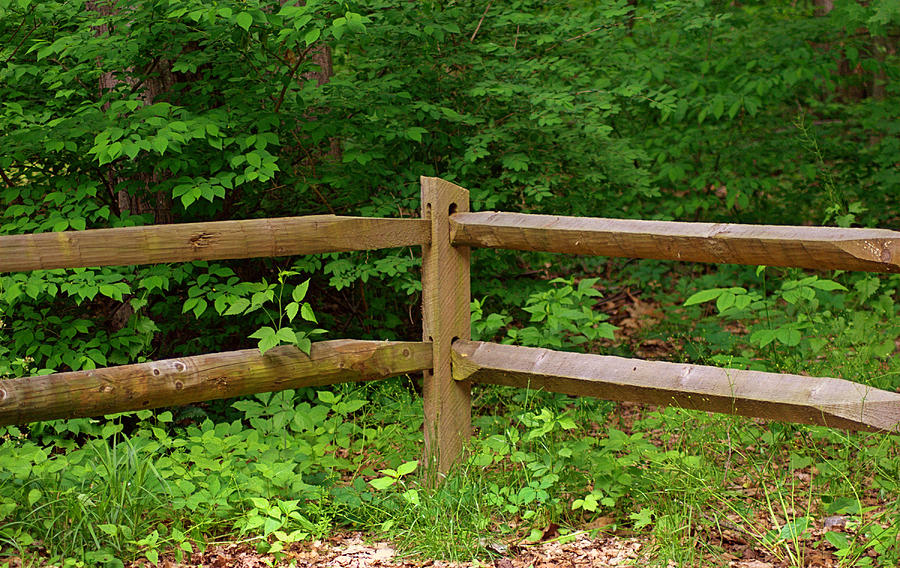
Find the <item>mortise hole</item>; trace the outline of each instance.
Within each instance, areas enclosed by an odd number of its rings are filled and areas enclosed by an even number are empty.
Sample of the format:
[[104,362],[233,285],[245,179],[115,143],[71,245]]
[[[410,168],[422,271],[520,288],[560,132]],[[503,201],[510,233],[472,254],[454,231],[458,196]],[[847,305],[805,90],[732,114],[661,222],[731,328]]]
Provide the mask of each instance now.
[[428,336],[428,341],[430,342],[434,342],[433,336],[428,335],[430,336]]
[[431,213],[432,209],[431,203],[426,203],[425,206],[424,213],[424,217],[425,219],[429,219],[433,218]]
[[460,339],[458,336],[454,336],[451,340],[451,345],[453,344]]
[[451,203],[448,210],[448,215],[452,215],[456,213],[458,209],[458,205],[455,203]]

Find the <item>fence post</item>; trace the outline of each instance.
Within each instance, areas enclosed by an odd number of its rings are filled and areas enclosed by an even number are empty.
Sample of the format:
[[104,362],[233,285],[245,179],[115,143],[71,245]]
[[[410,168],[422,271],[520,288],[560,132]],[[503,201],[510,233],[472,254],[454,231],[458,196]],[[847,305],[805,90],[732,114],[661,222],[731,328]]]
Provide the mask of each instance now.
[[470,339],[470,247],[451,246],[449,217],[452,213],[469,211],[468,190],[439,178],[422,176],[421,181],[421,205],[423,218],[431,219],[431,244],[423,246],[422,286],[423,308],[423,340],[433,343],[433,372],[425,372],[423,389],[426,472],[445,474],[461,452],[463,445],[471,434],[471,398],[469,381],[454,381],[451,375],[451,349],[454,339]]

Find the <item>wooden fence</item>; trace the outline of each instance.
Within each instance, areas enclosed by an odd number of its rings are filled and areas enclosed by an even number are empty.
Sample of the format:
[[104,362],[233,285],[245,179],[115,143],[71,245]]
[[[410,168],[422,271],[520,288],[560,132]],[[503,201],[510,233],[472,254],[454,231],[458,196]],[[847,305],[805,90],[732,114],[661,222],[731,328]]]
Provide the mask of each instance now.
[[849,429],[900,433],[900,395],[849,381],[582,354],[470,341],[470,246],[622,257],[900,273],[900,233],[886,230],[715,224],[566,217],[496,212],[469,213],[468,191],[442,179],[422,177],[422,219],[400,219],[323,216],[200,223],[61,232],[0,237],[0,272],[277,256],[422,245],[423,342],[379,342],[344,339],[314,343],[308,356],[293,347],[278,347],[261,356],[257,350],[233,351],[138,364],[0,381],[0,425],[61,418],[93,416],[293,388],[377,379],[424,371],[425,456],[442,473],[451,466],[471,432],[470,386],[474,382],[536,388],[573,395],[642,402]]

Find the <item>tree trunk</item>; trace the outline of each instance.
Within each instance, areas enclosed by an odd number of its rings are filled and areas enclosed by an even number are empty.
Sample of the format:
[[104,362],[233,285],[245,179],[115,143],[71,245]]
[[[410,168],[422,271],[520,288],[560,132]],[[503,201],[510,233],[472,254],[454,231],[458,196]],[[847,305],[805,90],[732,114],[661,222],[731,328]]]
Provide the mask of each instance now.
[[[152,213],[155,224],[167,224],[173,221],[171,196],[155,191],[151,188],[160,182],[159,175],[154,172],[138,174],[130,179],[138,181],[142,191],[137,193],[130,192],[125,189],[116,189],[116,202],[120,214],[126,210],[133,214]],[[169,90],[175,84],[175,78],[171,71],[171,63],[166,60],[158,60],[152,68],[147,70],[147,78],[141,87],[140,97],[145,106],[153,104],[157,96]],[[105,71],[100,77],[99,82],[100,96],[104,92],[115,88],[123,82],[134,87],[139,82],[132,74],[134,69],[130,69]],[[118,8],[115,2],[88,2],[88,8],[102,15],[110,15],[117,12]],[[109,179],[114,189],[130,180],[121,176],[111,167]],[[95,35],[116,33],[108,24],[103,24],[95,28]],[[98,58],[98,65],[102,65],[102,60]],[[153,196],[149,201],[144,196]]]

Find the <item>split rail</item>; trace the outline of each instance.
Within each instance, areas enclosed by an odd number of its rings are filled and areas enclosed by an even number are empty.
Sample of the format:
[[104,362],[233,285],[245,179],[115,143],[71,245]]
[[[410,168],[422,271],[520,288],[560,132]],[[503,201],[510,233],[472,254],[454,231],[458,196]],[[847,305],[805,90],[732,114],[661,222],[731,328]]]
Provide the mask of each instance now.
[[842,379],[770,373],[518,347],[470,340],[470,247],[480,247],[634,258],[900,273],[900,232],[878,229],[715,224],[567,217],[497,212],[469,212],[468,191],[440,178],[421,178],[421,219],[318,216],[166,225],[0,236],[0,272],[283,256],[413,246],[422,246],[423,342],[383,342],[343,339],[314,343],[308,356],[292,346],[280,346],[260,355],[258,350],[244,350],[0,381],[0,426],[61,418],[87,417],[302,387],[380,379],[405,373],[424,372],[425,457],[441,473],[450,468],[471,433],[471,383],[490,383],[621,401],[635,401],[847,429],[900,433],[900,395]]

